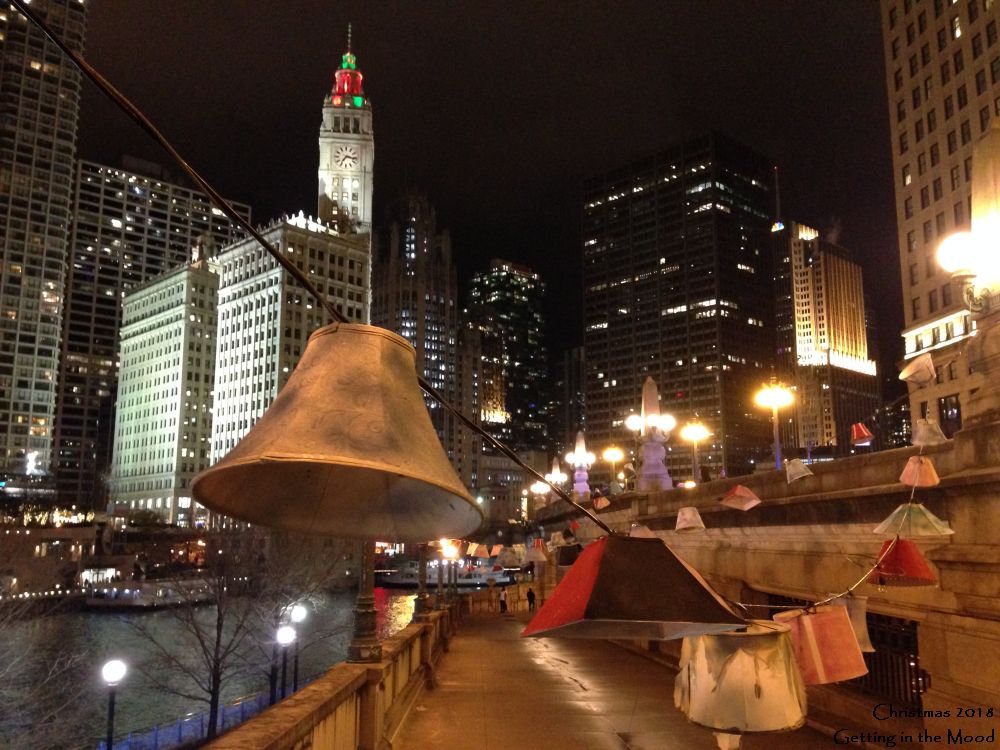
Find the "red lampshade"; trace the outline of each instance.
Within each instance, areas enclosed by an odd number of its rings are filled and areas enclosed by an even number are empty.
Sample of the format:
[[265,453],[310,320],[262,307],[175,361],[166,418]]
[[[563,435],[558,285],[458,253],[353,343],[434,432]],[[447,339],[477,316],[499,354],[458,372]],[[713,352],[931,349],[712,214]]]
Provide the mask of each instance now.
[[821,606],[811,613],[801,609],[775,614],[773,620],[790,625],[792,641],[796,658],[805,685],[823,684],[851,680],[868,673],[857,637],[851,623],[846,606]]
[[606,639],[610,638],[664,640],[694,635],[724,632],[741,626],[745,623],[704,580],[681,560],[661,540],[611,535],[588,545],[523,632],[522,636],[549,636]]
[[607,498],[603,496],[598,497],[594,498],[592,504],[594,508],[599,510],[607,507],[610,505],[611,501]]
[[[881,561],[868,577],[866,582],[880,586],[921,586],[934,585],[937,580],[928,563],[914,543],[905,539],[898,538],[884,541],[878,557]],[[892,549],[885,553],[892,544]]]
[[874,436],[864,423],[859,422],[852,425],[851,430],[851,443],[855,446],[867,446],[871,444]]

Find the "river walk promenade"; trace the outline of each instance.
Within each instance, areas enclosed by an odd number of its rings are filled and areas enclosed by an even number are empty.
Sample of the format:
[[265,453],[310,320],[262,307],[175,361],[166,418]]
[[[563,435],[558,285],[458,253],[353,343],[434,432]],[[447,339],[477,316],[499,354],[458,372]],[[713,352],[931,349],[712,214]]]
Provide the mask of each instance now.
[[[673,705],[674,670],[605,641],[519,638],[528,614],[466,616],[435,672],[436,688],[422,692],[392,743],[393,750],[453,750],[466,747],[478,750],[713,750],[718,747],[711,732],[691,724]],[[744,736],[744,750],[809,750],[835,747],[833,739],[808,728],[789,733]]]

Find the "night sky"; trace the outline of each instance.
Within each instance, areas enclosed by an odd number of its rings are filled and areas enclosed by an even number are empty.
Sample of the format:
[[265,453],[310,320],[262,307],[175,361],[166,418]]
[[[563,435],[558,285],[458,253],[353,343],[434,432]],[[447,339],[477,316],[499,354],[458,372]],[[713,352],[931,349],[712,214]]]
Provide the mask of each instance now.
[[[839,235],[839,243],[853,250],[865,269],[867,292],[879,315],[883,367],[890,368],[900,346],[902,315],[881,34],[876,0],[641,2],[343,2],[228,0],[95,0],[91,6],[86,57],[154,120],[185,157],[226,196],[252,205],[256,224],[287,212],[315,213],[320,109],[345,45],[347,22],[353,23],[353,45],[375,116],[375,224],[384,206],[408,186],[425,190],[438,210],[439,226],[450,229],[462,278],[497,256],[525,262],[540,272],[547,284],[553,343],[556,349],[579,343],[581,183],[585,177],[651,152],[710,127],[729,134],[770,158],[780,168],[783,215]],[[87,84],[81,115],[80,157],[116,166],[124,152],[167,164],[158,147]]]

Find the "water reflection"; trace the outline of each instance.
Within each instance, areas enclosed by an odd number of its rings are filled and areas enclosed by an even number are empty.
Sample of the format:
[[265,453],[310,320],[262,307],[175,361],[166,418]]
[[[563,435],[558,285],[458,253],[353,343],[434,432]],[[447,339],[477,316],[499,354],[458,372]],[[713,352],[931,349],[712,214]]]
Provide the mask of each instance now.
[[[176,610],[141,613],[69,612],[7,623],[0,634],[0,747],[36,750],[82,748],[93,750],[103,736],[108,696],[99,674],[101,665],[109,658],[121,658],[129,664],[129,673],[116,694],[116,734],[142,730],[207,710],[207,703],[196,699],[205,695],[178,664],[192,664],[198,645],[178,620]],[[345,657],[351,637],[354,593],[326,594],[312,602],[308,618],[298,626],[300,682],[318,676]],[[224,704],[268,688],[270,644],[248,643],[236,661],[246,666],[235,670],[222,693]],[[413,595],[376,588],[377,628],[380,639],[390,636],[408,624],[413,610]],[[198,616],[213,618],[212,607],[201,607]],[[152,641],[164,648],[166,654],[158,655]],[[177,659],[173,669],[164,665],[169,658]]]

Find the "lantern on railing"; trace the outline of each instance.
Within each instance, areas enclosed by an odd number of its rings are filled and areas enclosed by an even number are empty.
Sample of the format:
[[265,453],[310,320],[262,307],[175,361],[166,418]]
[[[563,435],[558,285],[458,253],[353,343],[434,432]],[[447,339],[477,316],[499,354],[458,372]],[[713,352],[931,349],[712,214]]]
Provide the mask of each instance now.
[[936,371],[934,366],[933,359],[930,353],[924,353],[916,358],[903,368],[899,375],[899,379],[915,385],[919,387],[923,387],[928,385],[936,380]]
[[874,529],[874,533],[892,536],[910,537],[927,536],[941,536],[955,533],[946,523],[935,515],[922,504],[910,502],[899,505],[895,511]]
[[536,538],[531,546],[527,548],[524,557],[524,562],[548,562],[548,557],[546,551],[546,546],[544,540],[540,538]]
[[788,624],[765,621],[751,621],[745,630],[685,638],[682,648],[679,672],[675,680],[674,703],[690,721],[707,728],[731,734],[791,731],[803,725],[807,706],[805,688],[796,662]]
[[878,563],[865,580],[883,589],[887,586],[925,586],[934,585],[937,580],[927,561],[913,542],[898,537],[884,542],[878,557]]
[[720,501],[720,504],[743,511],[746,511],[760,504],[761,500],[756,494],[746,487],[738,484],[727,491]]
[[830,601],[831,605],[845,607],[848,613],[849,619],[862,653],[872,653],[876,650],[871,642],[867,626],[867,597],[854,595],[852,591],[847,594],[835,597]]
[[790,459],[785,465],[787,482],[790,484],[795,481],[808,476],[812,476],[813,472],[803,463],[801,459]]
[[920,447],[928,447],[938,445],[945,443],[948,439],[944,434],[937,421],[928,419],[919,419],[914,423],[912,433],[911,444]]
[[799,609],[775,614],[773,620],[789,625],[796,658],[805,685],[825,684],[853,679],[867,674],[868,670],[846,608],[830,606],[820,606],[811,611]]
[[941,482],[929,457],[918,455],[910,457],[900,476],[899,481],[911,487],[932,487],[937,485]]
[[675,527],[675,531],[682,532],[702,531],[705,530],[705,526],[698,510],[696,507],[683,507],[679,509]]
[[852,425],[851,430],[851,444],[857,447],[869,446],[873,440],[874,436],[864,423],[859,422]]

